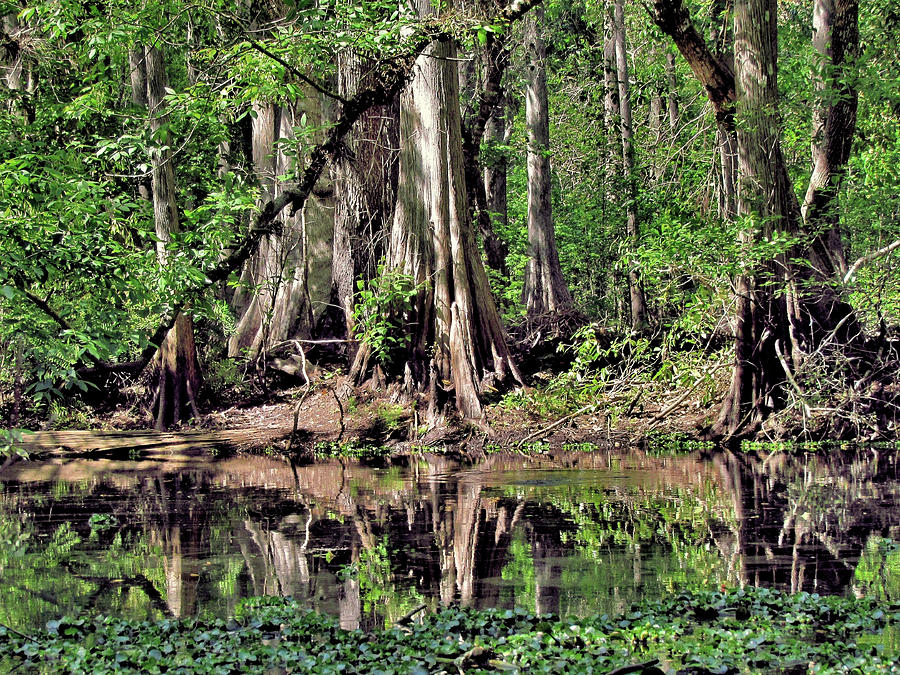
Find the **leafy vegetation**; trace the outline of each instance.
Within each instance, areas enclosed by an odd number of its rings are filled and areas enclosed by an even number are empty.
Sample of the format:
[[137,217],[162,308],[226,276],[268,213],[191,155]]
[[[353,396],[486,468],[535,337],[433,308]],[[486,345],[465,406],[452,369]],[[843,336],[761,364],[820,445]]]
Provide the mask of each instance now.
[[363,280],[358,281],[357,299],[353,312],[355,334],[369,348],[374,359],[383,365],[393,362],[398,354],[408,345],[409,337],[403,330],[404,315],[411,309],[413,300],[419,291],[412,276],[396,270],[387,269],[383,263],[378,266],[376,276],[371,282],[367,283]]
[[900,619],[898,611],[871,601],[806,594],[791,595],[749,587],[725,592],[679,593],[662,600],[637,604],[620,615],[571,620],[519,611],[448,608],[414,621],[370,633],[341,630],[335,621],[304,609],[291,599],[255,598],[242,602],[231,621],[171,620],[138,623],[107,617],[61,619],[49,623],[45,632],[26,637],[0,626],[0,664],[42,673],[82,672],[105,673],[138,672],[247,673],[279,668],[314,673],[348,672],[367,673],[513,672],[544,673],[608,672],[620,667],[647,662],[646,674],[654,662],[682,673],[768,673],[809,667],[818,673],[847,672],[896,672],[894,648],[882,639]]
[[[92,418],[73,401],[128,391],[134,411],[155,396],[138,377],[177,311],[190,316],[206,379],[199,398],[270,393],[264,376],[251,386],[250,370],[265,370],[273,349],[295,340],[359,340],[386,374],[420,394],[445,341],[475,342],[495,299],[509,324],[523,321],[522,285],[534,248],[528,233],[528,123],[520,100],[528,56],[512,48],[491,91],[480,83],[484,64],[519,40],[521,28],[507,17],[460,10],[421,19],[387,2],[301,4],[277,1],[257,17],[247,5],[228,1],[210,7],[158,0],[136,7],[116,1],[99,8],[67,0],[39,0],[4,6],[0,136],[0,410],[3,426],[85,426]],[[804,250],[818,231],[796,231],[728,212],[717,125],[703,87],[647,5],[629,3],[624,12],[633,126],[633,176],[623,170],[622,124],[610,47],[612,1],[547,0],[540,32],[547,49],[552,181],[552,223],[561,269],[582,325],[538,391],[507,393],[503,405],[560,417],[601,399],[615,422],[690,387],[697,407],[707,410],[723,398],[733,354],[734,277],[781,256],[808,268]],[[793,382],[780,376],[782,363],[769,359],[780,378],[765,395],[783,413],[772,433],[798,427],[813,436],[816,416],[839,420],[818,425],[819,433],[894,435],[897,406],[889,379],[899,357],[893,336],[900,319],[900,296],[893,243],[899,241],[896,177],[900,172],[896,41],[900,25],[889,1],[865,3],[859,13],[858,57],[826,68],[809,37],[813,3],[793,4],[778,12],[780,145],[786,174],[800,197],[811,174],[810,140],[819,136],[809,111],[858,95],[855,127],[845,130],[850,156],[835,169],[833,202],[826,216],[835,225],[845,269],[825,286],[849,302],[865,341],[847,353],[837,334],[791,361]],[[456,302],[455,312],[481,303],[479,319],[440,338],[424,319],[450,324],[455,305],[435,284],[448,273],[480,276],[481,252],[473,234],[440,253],[449,259],[400,260],[419,235],[391,233],[399,182],[396,156],[344,174],[345,163],[373,159],[369,145],[397,148],[400,119],[397,85],[377,113],[379,132],[344,114],[364,99],[369,105],[404,67],[403,84],[416,54],[436,35],[451,41],[472,71],[460,81],[472,108],[454,112],[469,139],[446,152],[471,184],[484,167],[502,172],[505,186],[487,208],[469,184],[461,232],[486,211],[495,231],[480,233],[484,247],[495,236],[505,254],[478,298]],[[356,224],[341,254],[353,269],[333,269],[335,201],[345,199],[352,172],[382,177],[351,205]],[[172,208],[179,226],[163,236],[153,200],[154,160],[171,152]],[[136,83],[144,50],[165,49],[160,110],[148,110]],[[734,56],[722,15],[707,3],[685,2],[683,8],[702,36],[720,35],[716,50]],[[288,200],[300,213],[259,222],[272,198],[298,190],[318,144],[323,160],[303,199]],[[647,307],[647,329],[631,334],[627,297],[631,273],[638,272]],[[354,58],[365,59],[374,89],[355,104],[347,73]],[[446,368],[501,360],[495,344]],[[459,394],[447,370],[435,384],[442,405]],[[841,96],[820,85],[820,75],[840,70]],[[490,400],[501,383],[480,374],[478,396]],[[220,267],[251,243],[256,253],[228,269]],[[325,161],[334,161],[337,188],[322,179]],[[331,297],[340,274],[350,277],[345,297]],[[439,227],[432,213],[416,213],[416,223]],[[758,287],[785,292],[763,274]],[[626,234],[629,213],[637,219],[638,232]],[[405,158],[421,155],[414,139]],[[341,345],[340,360],[355,351]]]
[[23,458],[27,458],[28,454],[21,445],[23,439],[23,435],[28,431],[17,429],[0,429],[0,457],[7,457],[15,455]]
[[312,451],[316,458],[343,457],[347,458],[366,459],[386,457],[392,453],[390,448],[383,446],[349,440],[350,441],[341,441],[327,442],[321,441],[314,444]]

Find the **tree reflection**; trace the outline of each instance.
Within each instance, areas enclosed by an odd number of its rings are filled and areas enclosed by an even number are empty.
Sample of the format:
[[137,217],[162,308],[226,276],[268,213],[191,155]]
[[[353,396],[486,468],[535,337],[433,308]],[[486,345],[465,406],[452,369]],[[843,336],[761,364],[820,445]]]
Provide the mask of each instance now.
[[[289,595],[338,617],[347,629],[389,624],[418,606],[457,603],[482,608],[523,606],[542,612],[573,614],[620,610],[641,596],[665,594],[683,588],[761,584],[792,590],[869,593],[891,600],[900,599],[900,557],[896,508],[900,486],[896,462],[870,450],[812,455],[719,453],[708,456],[657,457],[637,451],[555,455],[536,458],[491,457],[476,467],[461,467],[445,457],[422,455],[408,465],[376,469],[341,461],[294,467],[261,458],[238,458],[207,466],[127,472],[120,464],[112,474],[84,464],[76,481],[42,481],[38,466],[28,467],[32,480],[6,481],[0,495],[0,621],[26,629],[66,612],[101,611],[139,618],[230,612],[238,598],[253,595]],[[114,513],[111,524],[98,531],[91,516]]]

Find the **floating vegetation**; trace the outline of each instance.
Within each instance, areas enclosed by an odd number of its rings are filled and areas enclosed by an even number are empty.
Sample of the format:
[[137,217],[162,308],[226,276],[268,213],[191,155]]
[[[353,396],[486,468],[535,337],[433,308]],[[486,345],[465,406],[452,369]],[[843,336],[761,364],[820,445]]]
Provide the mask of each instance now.
[[878,605],[872,600],[802,593],[791,595],[771,590],[750,588],[719,592],[679,593],[661,600],[641,602],[619,615],[566,620],[522,611],[447,608],[412,623],[408,615],[392,627],[368,633],[341,629],[335,620],[305,609],[289,598],[252,598],[240,604],[231,620],[188,619],[138,623],[109,617],[67,618],[49,622],[45,631],[30,637],[0,626],[0,669],[23,668],[25,672],[158,673],[240,673],[285,671],[312,673],[564,673],[611,672],[619,668],[646,675],[662,673],[883,672],[899,672],[889,634],[900,619],[900,608]]
[[656,432],[652,431],[647,434],[646,440],[647,446],[647,453],[652,456],[665,456],[677,454],[688,454],[696,452],[713,450],[716,446],[713,441],[699,440],[686,434],[669,432]]
[[360,459],[368,459],[388,457],[393,453],[391,449],[382,445],[374,445],[364,444],[354,440],[318,442],[313,445],[313,454],[316,459],[333,458],[338,457]]

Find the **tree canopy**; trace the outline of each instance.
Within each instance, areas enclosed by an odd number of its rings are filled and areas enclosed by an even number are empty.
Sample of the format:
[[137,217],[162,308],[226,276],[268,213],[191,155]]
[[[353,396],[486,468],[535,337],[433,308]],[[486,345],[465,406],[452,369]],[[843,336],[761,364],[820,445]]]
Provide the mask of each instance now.
[[[0,415],[7,427],[69,395],[121,387],[121,378],[168,369],[188,385],[167,395],[160,379],[145,376],[159,426],[195,415],[202,373],[228,357],[260,364],[295,340],[346,340],[341,356],[356,378],[393,383],[435,417],[454,407],[476,419],[497,390],[524,383],[508,330],[574,311],[582,324],[703,345],[733,343],[734,370],[716,430],[725,436],[754,430],[771,412],[795,405],[804,417],[817,408],[895,410],[894,398],[883,393],[900,306],[897,265],[900,86],[895,47],[900,21],[891,3],[848,0],[617,3],[597,0],[550,0],[525,25],[520,21],[538,0],[415,6],[393,2],[335,2],[96,3],[22,0],[3,4],[0,99]],[[196,352],[156,353],[180,317],[188,317]],[[544,278],[554,302],[538,303],[534,271],[549,259]],[[532,110],[543,82],[547,119],[542,124]],[[537,159],[546,165],[540,190],[534,173]]]

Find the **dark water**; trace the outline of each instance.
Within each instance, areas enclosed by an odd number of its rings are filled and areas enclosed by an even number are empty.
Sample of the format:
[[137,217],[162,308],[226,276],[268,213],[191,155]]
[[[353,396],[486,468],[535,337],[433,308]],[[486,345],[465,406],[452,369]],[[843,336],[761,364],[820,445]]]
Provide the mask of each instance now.
[[752,584],[822,593],[865,594],[900,601],[900,474],[894,457],[864,449],[815,455],[707,454],[664,457],[637,450],[579,454],[560,452],[536,458],[493,457],[474,467],[427,455],[394,466],[374,467],[336,460],[298,468],[266,458],[211,459],[202,455],[161,454],[133,461],[87,460],[15,464],[0,473],[0,622],[22,630],[67,613],[103,612],[143,619],[198,614],[227,615],[242,596],[286,594],[339,618],[345,627],[382,625],[421,604],[459,603],[481,607],[518,607],[576,615],[620,610],[639,597],[655,597],[682,589]]

